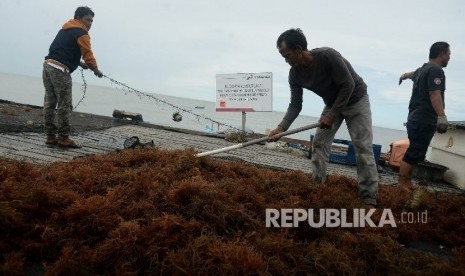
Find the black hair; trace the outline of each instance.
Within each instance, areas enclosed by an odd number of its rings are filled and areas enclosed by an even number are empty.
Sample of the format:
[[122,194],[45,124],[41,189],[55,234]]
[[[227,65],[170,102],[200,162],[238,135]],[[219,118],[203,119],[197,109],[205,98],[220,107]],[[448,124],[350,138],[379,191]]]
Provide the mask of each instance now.
[[89,7],[85,6],[82,6],[77,8],[74,15],[74,19],[80,19],[87,15],[91,15],[93,17],[95,16],[94,12]]
[[446,53],[450,46],[447,42],[437,42],[433,44],[432,45],[430,48],[429,59],[433,59],[438,57],[440,54],[445,53]]
[[297,28],[295,29],[290,29],[284,32],[278,37],[277,44],[277,48],[279,49],[283,41],[284,42],[285,42],[288,49],[295,50],[306,50],[307,48],[307,42],[306,38],[301,29]]

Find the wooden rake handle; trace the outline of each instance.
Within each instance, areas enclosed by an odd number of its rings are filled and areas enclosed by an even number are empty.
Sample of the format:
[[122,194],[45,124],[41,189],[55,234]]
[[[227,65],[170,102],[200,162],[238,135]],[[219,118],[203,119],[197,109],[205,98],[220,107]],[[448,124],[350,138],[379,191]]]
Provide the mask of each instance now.
[[318,127],[320,126],[320,123],[316,123],[314,124],[308,125],[294,129],[283,132],[275,135],[271,137],[266,136],[261,138],[256,139],[246,142],[226,147],[210,151],[208,151],[196,154],[196,157],[201,157],[232,150],[245,147],[267,141],[270,139],[278,139],[282,137],[300,132]]

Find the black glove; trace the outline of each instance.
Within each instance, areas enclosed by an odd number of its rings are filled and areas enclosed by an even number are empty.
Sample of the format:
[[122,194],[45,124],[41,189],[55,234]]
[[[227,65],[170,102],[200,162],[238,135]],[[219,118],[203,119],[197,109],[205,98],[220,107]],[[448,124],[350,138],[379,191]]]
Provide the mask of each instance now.
[[95,69],[94,72],[95,76],[96,76],[100,78],[104,77],[103,76],[103,74],[99,69]]
[[438,116],[437,121],[437,129],[438,133],[442,134],[447,132],[448,126],[448,121],[446,115],[442,116]]

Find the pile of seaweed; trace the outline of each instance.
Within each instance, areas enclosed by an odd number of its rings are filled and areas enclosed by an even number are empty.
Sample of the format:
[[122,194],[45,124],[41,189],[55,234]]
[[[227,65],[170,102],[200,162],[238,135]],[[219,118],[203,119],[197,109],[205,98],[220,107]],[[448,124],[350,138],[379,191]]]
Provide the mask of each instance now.
[[[378,227],[311,227],[307,222],[291,228],[266,227],[266,209],[302,208],[307,209],[334,208],[352,210],[362,206],[357,196],[357,184],[354,179],[333,175],[322,185],[313,184],[310,175],[294,171],[277,171],[209,158],[195,158],[192,151],[166,151],[152,149],[148,150],[130,150],[75,160],[71,162],[40,165],[0,159],[0,274],[93,275],[168,274],[297,274],[301,273],[359,275],[388,274],[465,274],[465,198],[456,195],[425,192],[415,205],[415,212],[427,212],[427,223],[400,223]],[[389,207],[398,222],[411,196],[392,187],[380,186],[378,211]],[[439,245],[443,253],[408,246],[415,243]],[[374,221],[381,215],[377,212],[374,216]]]

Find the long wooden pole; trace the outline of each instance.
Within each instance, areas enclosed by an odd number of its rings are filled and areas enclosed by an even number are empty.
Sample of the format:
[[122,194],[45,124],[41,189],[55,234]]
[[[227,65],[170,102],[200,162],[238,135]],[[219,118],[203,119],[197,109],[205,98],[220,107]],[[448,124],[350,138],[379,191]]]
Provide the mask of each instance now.
[[272,137],[267,136],[242,143],[222,148],[210,151],[200,153],[196,154],[196,157],[201,157],[232,150],[245,147],[263,142],[267,141],[270,139],[278,139],[282,137],[307,130],[315,128],[320,126],[320,124],[318,123],[317,123],[309,125],[290,130],[277,134]]

